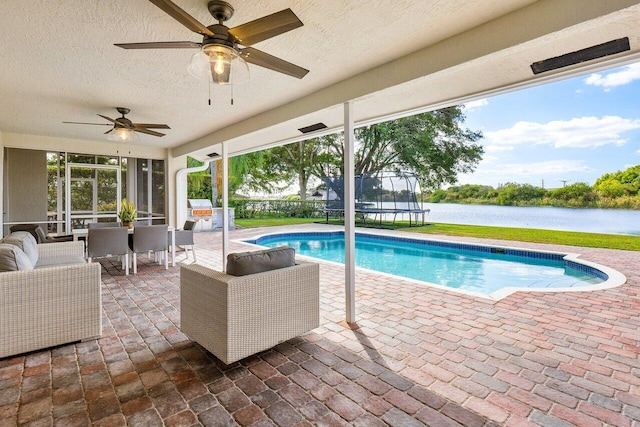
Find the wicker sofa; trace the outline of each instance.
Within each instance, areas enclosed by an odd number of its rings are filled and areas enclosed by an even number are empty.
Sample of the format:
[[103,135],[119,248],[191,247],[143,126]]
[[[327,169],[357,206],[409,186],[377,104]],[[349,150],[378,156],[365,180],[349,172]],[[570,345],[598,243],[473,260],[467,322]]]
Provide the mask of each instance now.
[[[0,358],[76,341],[99,337],[102,331],[101,289],[100,264],[84,262],[84,242],[62,242],[35,245],[38,254],[32,254],[36,261],[29,268],[22,265],[14,271],[6,271],[6,259],[0,263],[5,271],[0,272]],[[17,233],[13,233],[0,244],[6,255],[7,250],[19,256],[25,254],[21,247],[12,251],[7,243],[12,237],[15,244]],[[28,247],[28,242],[20,237],[16,240],[23,240]]]
[[181,267],[180,291],[181,301],[181,330],[213,354],[225,364],[229,364],[274,346],[319,326],[319,264],[301,262],[292,266],[243,276],[234,276],[195,264]]

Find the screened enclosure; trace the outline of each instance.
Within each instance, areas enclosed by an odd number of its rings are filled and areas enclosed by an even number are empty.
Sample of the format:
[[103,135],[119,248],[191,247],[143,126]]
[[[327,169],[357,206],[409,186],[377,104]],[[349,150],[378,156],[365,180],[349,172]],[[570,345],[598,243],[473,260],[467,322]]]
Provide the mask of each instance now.
[[5,148],[4,165],[4,236],[8,233],[10,226],[22,224],[37,224],[48,233],[59,235],[69,234],[73,228],[85,228],[89,222],[116,221],[120,203],[123,197],[133,201],[137,209],[137,220],[146,220],[150,223],[164,223],[166,202],[165,187],[165,164],[164,160],[36,150]]

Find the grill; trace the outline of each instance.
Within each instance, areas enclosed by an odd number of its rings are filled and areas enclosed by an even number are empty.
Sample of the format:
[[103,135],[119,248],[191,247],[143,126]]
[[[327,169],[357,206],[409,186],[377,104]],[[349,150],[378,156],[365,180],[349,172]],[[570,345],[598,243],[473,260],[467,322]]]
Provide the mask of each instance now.
[[213,209],[212,202],[207,199],[188,199],[188,219],[196,222],[196,224],[200,220],[211,221],[213,213]]

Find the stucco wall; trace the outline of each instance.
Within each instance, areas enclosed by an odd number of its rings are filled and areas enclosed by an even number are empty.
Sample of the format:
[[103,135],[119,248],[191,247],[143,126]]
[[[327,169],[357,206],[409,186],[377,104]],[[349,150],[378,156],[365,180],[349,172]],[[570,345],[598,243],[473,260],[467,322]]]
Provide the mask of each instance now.
[[6,222],[47,221],[47,164],[46,151],[17,149],[9,148],[6,152],[4,177],[6,185],[5,189],[6,193],[5,198],[6,203],[5,210],[6,214],[4,220]]

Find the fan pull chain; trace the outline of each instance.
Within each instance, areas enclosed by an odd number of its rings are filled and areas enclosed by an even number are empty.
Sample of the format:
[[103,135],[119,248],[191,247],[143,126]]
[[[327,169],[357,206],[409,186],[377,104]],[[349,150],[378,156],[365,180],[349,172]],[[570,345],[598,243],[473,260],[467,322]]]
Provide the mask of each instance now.
[[231,85],[231,105],[234,105],[233,92],[233,86],[235,85],[231,84],[230,87]]
[[211,106],[211,82],[208,82],[209,97],[208,102],[209,106]]

